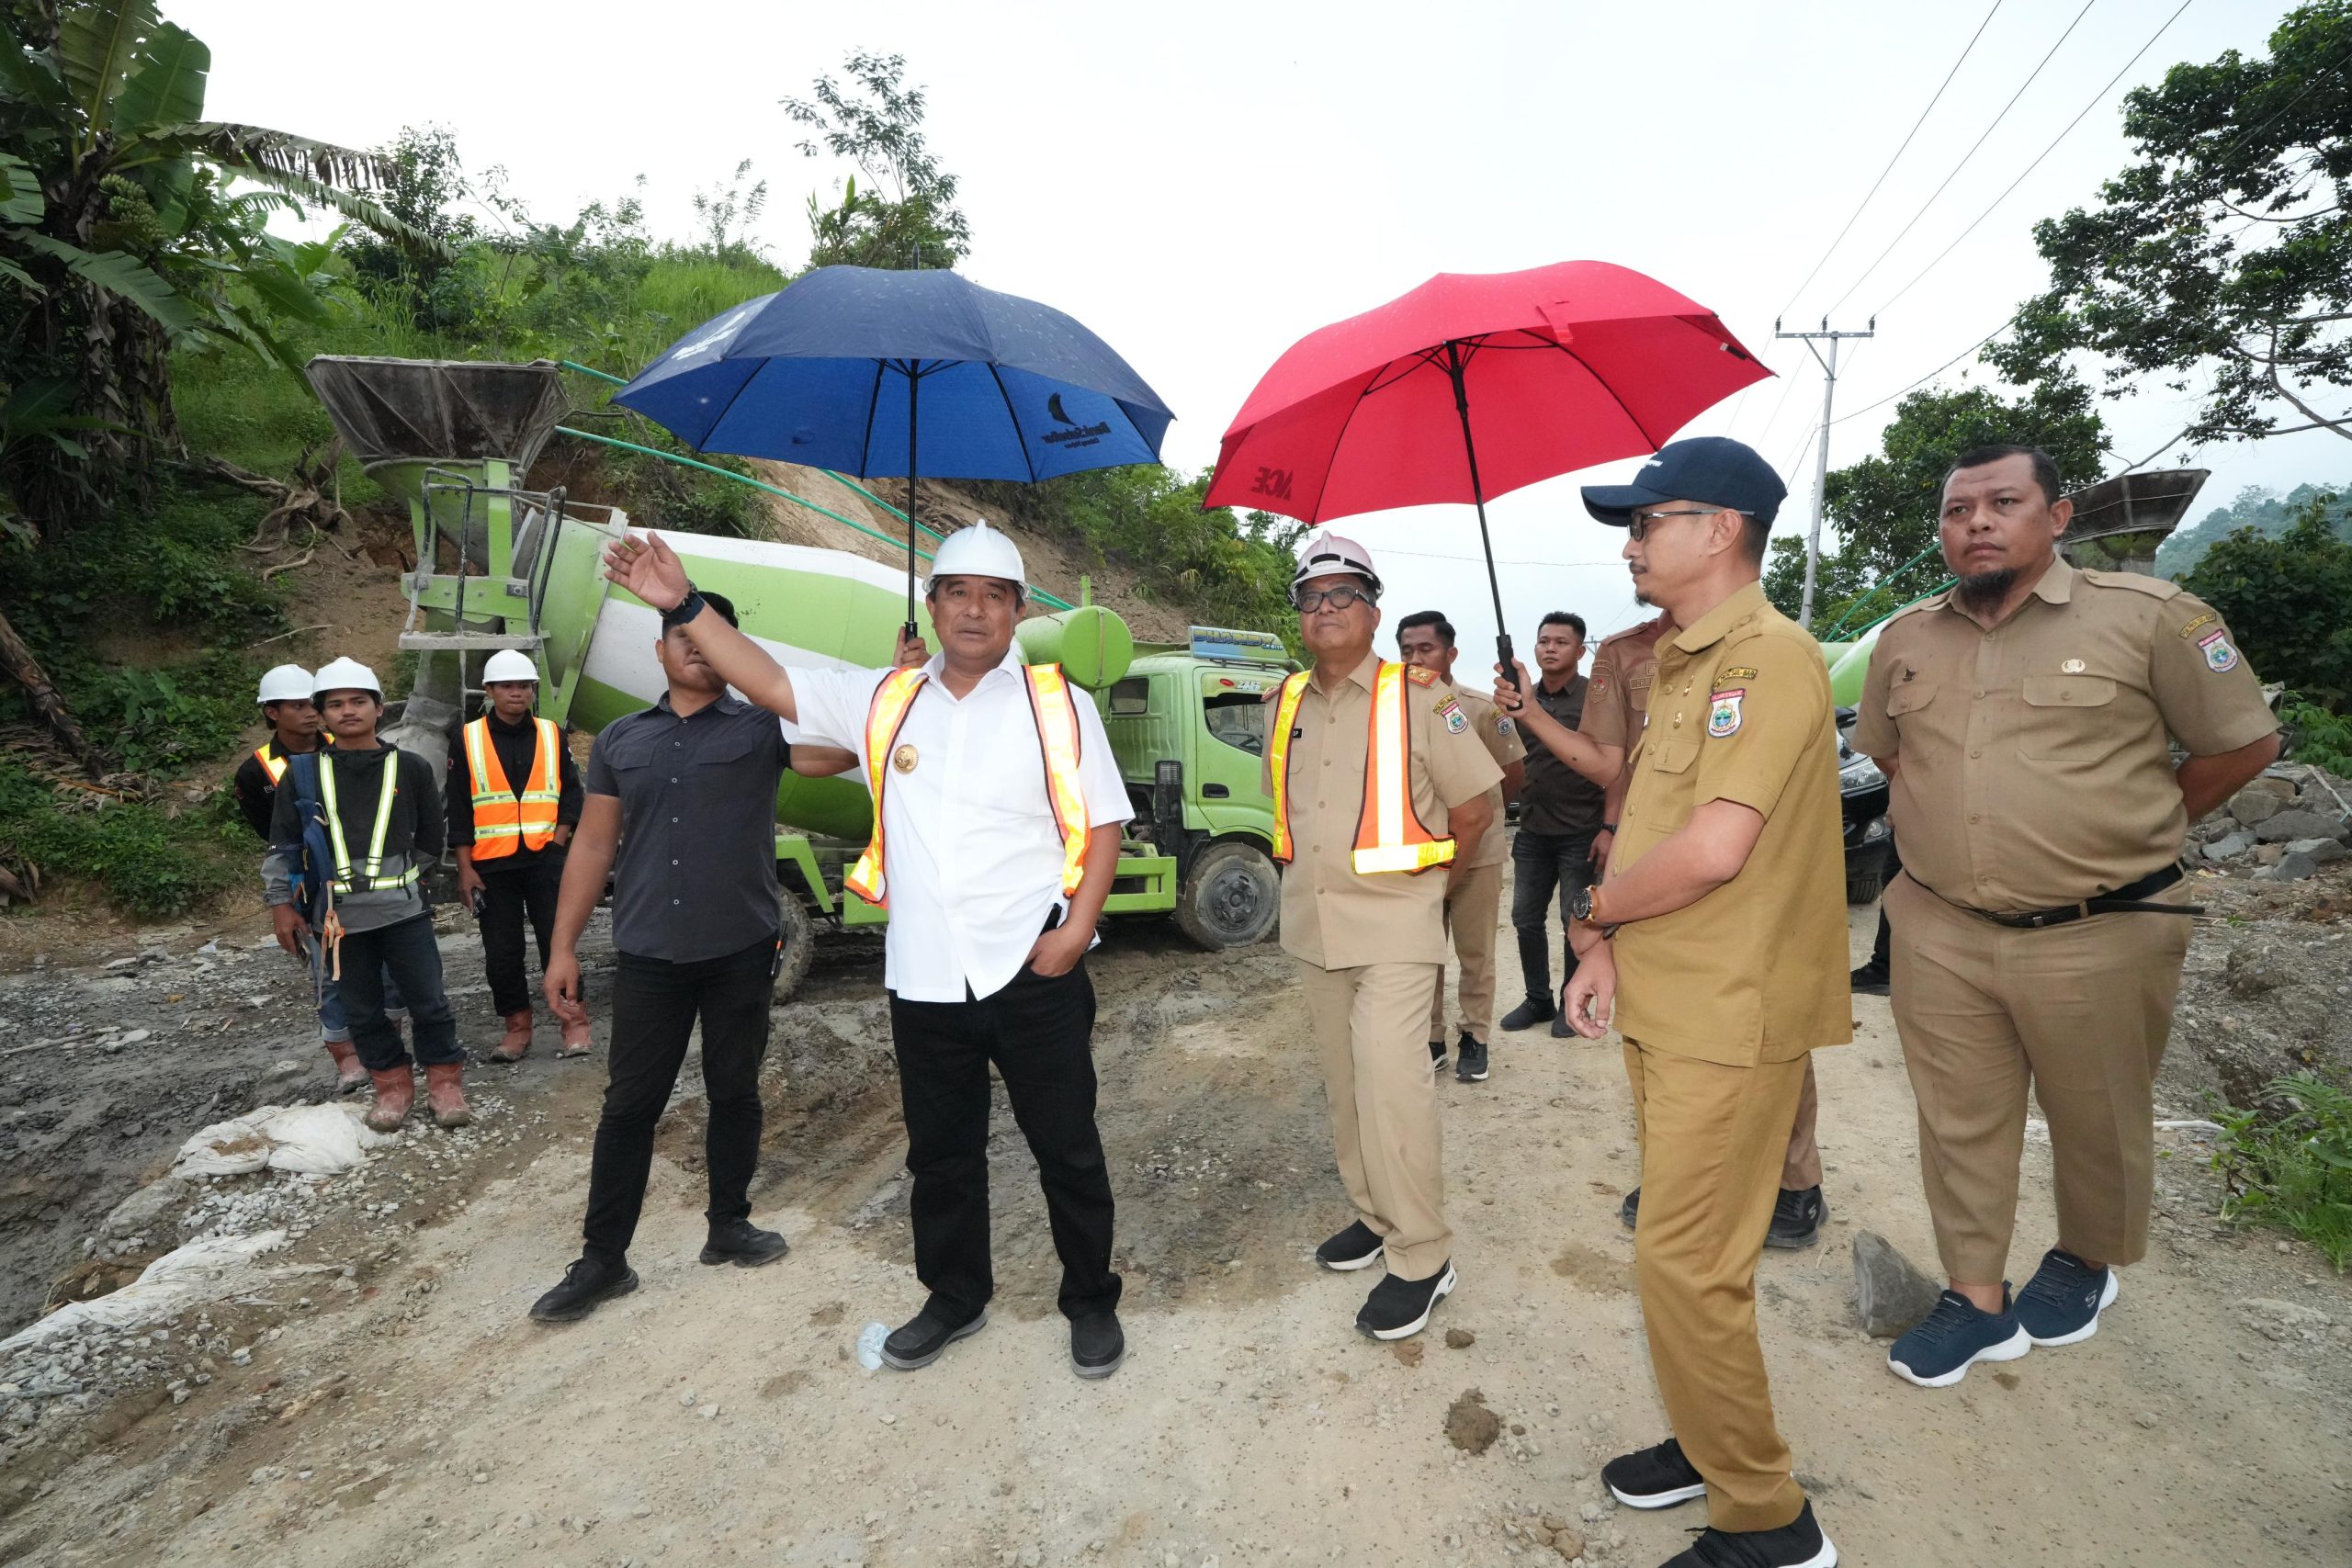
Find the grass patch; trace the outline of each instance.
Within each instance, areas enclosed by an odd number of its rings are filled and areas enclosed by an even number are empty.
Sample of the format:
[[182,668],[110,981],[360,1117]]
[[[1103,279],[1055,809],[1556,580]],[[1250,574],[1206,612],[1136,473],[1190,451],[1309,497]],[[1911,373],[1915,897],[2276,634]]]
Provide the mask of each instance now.
[[71,808],[40,782],[11,763],[0,762],[0,854],[30,862],[50,877],[63,873],[89,878],[102,888],[109,903],[123,913],[145,919],[167,919],[185,914],[252,875],[257,861],[254,840],[227,792],[216,792],[206,805],[175,814],[149,802],[114,802],[95,812]]
[[2222,1210],[2224,1219],[2281,1230],[2317,1247],[2339,1274],[2352,1265],[2352,1094],[2307,1073],[2276,1079],[2265,1088],[2262,1108],[2225,1111],[2217,1118],[2224,1129],[2212,1160],[2229,1188]]

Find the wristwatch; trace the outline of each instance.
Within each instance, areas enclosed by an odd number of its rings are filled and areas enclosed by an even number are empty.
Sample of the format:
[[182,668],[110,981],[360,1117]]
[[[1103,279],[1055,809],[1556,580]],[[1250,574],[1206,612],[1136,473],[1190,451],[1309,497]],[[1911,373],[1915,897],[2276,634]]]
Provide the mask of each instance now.
[[661,623],[665,629],[688,624],[698,616],[706,606],[707,603],[695,586],[689,581],[685,596],[677,605],[661,615]]
[[1588,886],[1577,890],[1570,899],[1569,911],[1572,920],[1582,923],[1593,923],[1594,893],[1591,886]]

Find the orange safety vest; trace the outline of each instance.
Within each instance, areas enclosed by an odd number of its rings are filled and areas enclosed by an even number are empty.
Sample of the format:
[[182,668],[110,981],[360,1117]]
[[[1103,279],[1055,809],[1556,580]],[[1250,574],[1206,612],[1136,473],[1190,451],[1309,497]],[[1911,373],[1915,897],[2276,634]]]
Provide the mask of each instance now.
[[[278,742],[274,735],[254,750],[253,756],[262,766],[272,788],[280,784],[290,761],[288,755],[272,752]],[[330,734],[321,733],[320,741],[322,747],[333,745],[333,738]]]
[[[1038,735],[1049,800],[1064,844],[1063,895],[1073,896],[1081,883],[1090,832],[1089,815],[1080,783],[1080,730],[1068,682],[1060,664],[1024,665],[1023,678]],[[888,908],[885,870],[884,791],[899,734],[928,674],[922,668],[896,669],[880,683],[871,705],[865,736],[865,769],[873,801],[873,826],[870,842],[846,878],[844,886],[872,905]]]
[[[1454,860],[1455,840],[1431,834],[1419,818],[1411,801],[1409,776],[1409,735],[1406,690],[1408,681],[1425,686],[1435,680],[1430,673],[1385,660],[1378,664],[1374,683],[1362,807],[1351,858],[1352,870],[1360,874],[1396,872],[1417,874]],[[1274,860],[1286,865],[1295,856],[1288,818],[1288,751],[1295,717],[1310,675],[1301,671],[1289,676],[1282,686],[1269,752],[1274,815]]]
[[465,726],[464,743],[470,773],[474,831],[473,860],[477,863],[511,856],[520,846],[537,852],[553,840],[560,796],[558,726],[545,719],[534,719],[537,742],[526,787],[517,795],[508,784],[485,716]]

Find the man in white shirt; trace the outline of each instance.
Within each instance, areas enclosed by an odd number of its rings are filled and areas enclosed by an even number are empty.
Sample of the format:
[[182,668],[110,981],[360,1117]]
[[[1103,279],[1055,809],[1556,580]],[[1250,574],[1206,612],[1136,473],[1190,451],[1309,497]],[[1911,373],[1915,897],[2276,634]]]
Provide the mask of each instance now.
[[1124,1360],[1119,1276],[1111,1269],[1114,1202],[1095,1115],[1097,1083],[1091,1053],[1095,998],[1083,962],[1114,877],[1130,803],[1098,712],[1053,666],[1024,667],[1012,643],[1027,589],[1017,548],[981,524],[953,534],[937,553],[926,599],[943,652],[893,671],[786,669],[702,603],[674,554],[656,536],[628,539],[610,552],[607,575],[685,629],[704,659],[746,698],[856,752],[876,803],[875,838],[849,878],[852,887],[889,908],[885,969],[908,1135],[917,1275],[931,1293],[921,1314],[888,1337],[882,1357],[900,1371],[920,1368],[984,1325],[992,1291],[986,1147],[993,1062],[1037,1163],[1064,1274],[1058,1303],[1071,1324],[1071,1364],[1081,1378],[1108,1377]]

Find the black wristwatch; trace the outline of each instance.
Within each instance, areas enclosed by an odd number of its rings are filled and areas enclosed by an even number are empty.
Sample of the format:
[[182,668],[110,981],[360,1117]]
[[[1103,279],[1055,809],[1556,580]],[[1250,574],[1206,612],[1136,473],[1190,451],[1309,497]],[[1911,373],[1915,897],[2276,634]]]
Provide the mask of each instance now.
[[1591,886],[1588,886],[1577,890],[1569,901],[1569,914],[1573,921],[1591,923],[1593,917],[1594,894]]
[[1606,832],[1613,834],[1618,831],[1618,825],[1613,822],[1605,821],[1600,824],[1596,831],[1596,837],[1599,832]]
[[676,605],[662,614],[661,622],[664,629],[687,625],[699,615],[707,605],[707,602],[689,581],[685,597]]

